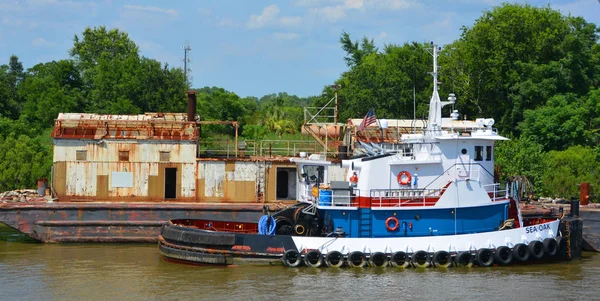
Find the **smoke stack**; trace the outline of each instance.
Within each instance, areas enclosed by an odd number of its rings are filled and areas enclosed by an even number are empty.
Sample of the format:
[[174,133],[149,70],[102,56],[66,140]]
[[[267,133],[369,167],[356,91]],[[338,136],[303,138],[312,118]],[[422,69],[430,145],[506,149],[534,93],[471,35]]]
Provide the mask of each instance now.
[[187,121],[190,122],[195,122],[196,108],[196,102],[197,100],[196,95],[196,91],[190,90],[191,91],[187,91],[187,97],[188,101],[187,110]]

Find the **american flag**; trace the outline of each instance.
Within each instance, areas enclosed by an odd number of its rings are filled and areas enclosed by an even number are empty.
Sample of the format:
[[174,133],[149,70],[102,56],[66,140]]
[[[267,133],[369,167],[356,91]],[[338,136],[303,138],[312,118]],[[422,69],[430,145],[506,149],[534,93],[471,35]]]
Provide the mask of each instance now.
[[357,129],[359,131],[363,131],[365,128],[366,127],[376,122],[377,122],[376,116],[375,116],[373,108],[371,108],[363,119],[361,123]]

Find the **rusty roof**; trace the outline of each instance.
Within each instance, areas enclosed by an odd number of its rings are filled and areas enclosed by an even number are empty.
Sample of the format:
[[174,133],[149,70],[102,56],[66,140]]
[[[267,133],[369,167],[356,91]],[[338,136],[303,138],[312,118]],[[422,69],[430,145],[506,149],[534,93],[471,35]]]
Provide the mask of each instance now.
[[134,115],[112,115],[81,113],[60,113],[55,122],[54,128],[51,136],[56,139],[92,139],[96,140],[105,139],[125,139],[148,140],[197,140],[198,136],[198,130],[194,121],[188,122],[186,113],[149,113]]

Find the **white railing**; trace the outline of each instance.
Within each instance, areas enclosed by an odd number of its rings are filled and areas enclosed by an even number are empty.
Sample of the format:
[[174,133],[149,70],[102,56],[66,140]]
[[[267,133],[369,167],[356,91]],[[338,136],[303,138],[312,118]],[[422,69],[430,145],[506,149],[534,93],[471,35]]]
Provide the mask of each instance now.
[[[372,207],[397,207],[421,205],[422,206],[433,205],[446,189],[447,188],[438,188],[436,189],[374,189],[370,190],[371,204]],[[437,199],[433,202],[428,202],[428,199],[433,199]]]
[[506,189],[499,189],[501,184],[495,183],[491,184],[483,185],[484,189],[485,188],[489,195],[492,201],[505,200],[509,198],[510,196],[510,192],[508,187],[508,183],[505,188]]
[[[333,190],[329,190],[319,189],[319,197],[314,199],[314,203],[312,204],[317,204],[322,207],[358,207],[358,200],[360,196],[360,192],[358,189],[344,190],[341,191],[348,191],[350,195],[336,195]],[[323,193],[326,191],[331,194]]]

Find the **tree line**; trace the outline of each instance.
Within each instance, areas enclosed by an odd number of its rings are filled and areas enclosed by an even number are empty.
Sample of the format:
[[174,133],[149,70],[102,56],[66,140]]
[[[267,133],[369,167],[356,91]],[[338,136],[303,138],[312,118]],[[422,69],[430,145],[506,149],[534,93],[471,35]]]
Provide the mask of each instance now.
[[[534,185],[537,195],[568,197],[576,196],[579,182],[591,182],[593,188],[600,189],[600,131],[600,47],[598,43],[599,27],[581,18],[563,14],[551,8],[517,4],[504,4],[482,13],[472,26],[462,28],[460,36],[451,44],[443,46],[440,56],[440,96],[454,92],[459,99],[453,108],[469,118],[493,117],[500,133],[511,138],[496,147],[496,161],[503,178],[518,175],[526,176]],[[104,114],[134,114],[146,112],[185,112],[185,91],[189,89],[182,70],[140,55],[138,47],[125,32],[98,26],[75,36],[68,58],[35,65],[25,71],[17,56],[10,56],[8,63],[0,66],[0,190],[34,186],[36,178],[50,175],[52,148],[49,132],[59,112],[88,112]],[[343,86],[339,91],[340,121],[363,116],[369,108],[374,108],[378,118],[410,119],[426,117],[432,87],[430,54],[424,50],[431,47],[428,42],[410,42],[384,45],[380,50],[368,36],[355,41],[344,31],[339,40],[348,69],[334,83]],[[236,120],[240,123],[242,136],[248,139],[259,139],[271,135],[297,134],[303,122],[303,106],[322,106],[333,97],[334,90],[328,84],[321,95],[302,98],[282,92],[261,97],[241,97],[221,87],[196,88],[201,120]],[[215,133],[230,133],[227,127],[212,126],[202,134],[207,140]]]

